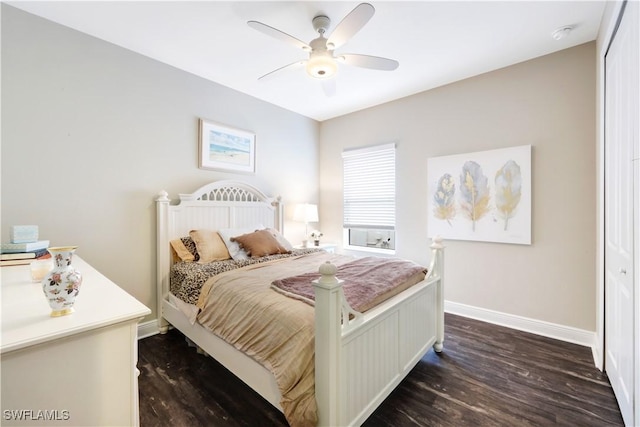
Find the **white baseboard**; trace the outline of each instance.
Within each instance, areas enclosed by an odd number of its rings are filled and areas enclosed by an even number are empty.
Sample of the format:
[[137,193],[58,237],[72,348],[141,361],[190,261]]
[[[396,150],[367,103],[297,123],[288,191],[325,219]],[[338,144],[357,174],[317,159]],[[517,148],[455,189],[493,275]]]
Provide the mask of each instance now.
[[584,346],[591,348],[595,363],[598,350],[596,343],[596,335],[595,331],[588,331],[576,328],[524,317],[490,310],[449,301],[445,301],[445,311],[449,313],[519,330],[551,338]]
[[592,346],[592,352],[594,360],[596,366],[600,371],[604,371],[604,360],[603,349],[601,343],[598,339],[597,335],[594,334],[594,342]]
[[155,319],[149,321],[138,324],[138,339],[142,339],[159,333],[158,324],[157,320]]

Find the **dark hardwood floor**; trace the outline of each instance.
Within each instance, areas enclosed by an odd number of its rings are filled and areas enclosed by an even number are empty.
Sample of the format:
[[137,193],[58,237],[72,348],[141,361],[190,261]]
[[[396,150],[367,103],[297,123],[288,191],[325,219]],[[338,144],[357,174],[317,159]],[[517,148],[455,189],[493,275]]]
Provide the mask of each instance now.
[[[402,383],[364,423],[367,427],[398,426],[622,426],[623,422],[607,377],[594,367],[590,349],[453,315],[446,314],[445,351],[439,355],[431,351],[423,358]],[[140,426],[287,426],[282,414],[211,358],[199,354],[185,343],[183,336],[175,329],[166,334],[146,338],[139,341]]]

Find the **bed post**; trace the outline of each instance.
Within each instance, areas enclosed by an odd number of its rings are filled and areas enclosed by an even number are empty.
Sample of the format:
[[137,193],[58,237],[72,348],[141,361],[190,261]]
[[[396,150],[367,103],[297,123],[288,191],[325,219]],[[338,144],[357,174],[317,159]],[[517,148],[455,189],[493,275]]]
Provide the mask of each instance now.
[[283,227],[284,221],[283,208],[284,208],[281,197],[279,196],[275,198],[274,198],[271,204],[274,206],[275,214],[276,218],[275,223],[277,224],[277,228],[280,233],[283,233]]
[[439,236],[434,236],[433,242],[430,246],[432,250],[432,265],[435,269],[434,273],[437,273],[438,279],[436,290],[436,340],[433,347],[436,352],[442,352],[444,339],[444,246],[442,243],[442,238]]
[[341,359],[341,339],[342,287],[343,281],[336,278],[337,267],[328,262],[319,267],[322,277],[313,281],[315,292],[315,389],[318,410],[318,426],[334,426],[341,425],[339,410],[340,403],[345,398],[339,394],[343,388],[339,383],[340,379]]
[[157,299],[156,314],[158,322],[159,333],[163,334],[168,331],[169,324],[162,315],[162,307],[164,298],[169,288],[168,266],[170,265],[170,259],[169,240],[167,224],[168,218],[169,200],[167,191],[161,191],[156,199],[157,207],[157,237],[157,263],[156,267],[157,271],[157,283],[156,287]]

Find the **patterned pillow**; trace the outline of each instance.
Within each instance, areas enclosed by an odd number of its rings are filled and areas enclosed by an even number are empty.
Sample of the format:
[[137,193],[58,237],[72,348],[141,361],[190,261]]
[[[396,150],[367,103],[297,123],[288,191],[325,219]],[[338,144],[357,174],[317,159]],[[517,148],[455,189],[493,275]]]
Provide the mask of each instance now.
[[194,257],[194,261],[198,261],[199,259],[199,255],[197,251],[195,243],[191,237],[187,236],[188,237],[183,237],[180,239],[186,248]]

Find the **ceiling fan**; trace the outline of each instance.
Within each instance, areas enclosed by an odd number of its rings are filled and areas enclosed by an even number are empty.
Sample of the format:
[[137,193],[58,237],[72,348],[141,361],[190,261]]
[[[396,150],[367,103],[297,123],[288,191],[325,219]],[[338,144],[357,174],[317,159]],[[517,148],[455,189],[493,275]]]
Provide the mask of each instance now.
[[[284,70],[305,66],[307,74],[326,83],[335,75],[338,69],[338,62],[353,66],[378,70],[393,71],[400,65],[396,60],[374,56],[358,54],[343,54],[335,55],[334,51],[346,43],[352,37],[371,19],[375,12],[374,6],[367,3],[361,3],[352,10],[335,28],[328,38],[325,35],[331,23],[330,18],[324,15],[315,16],[312,21],[313,28],[318,32],[319,37],[307,43],[268,25],[257,21],[247,21],[249,26],[263,33],[293,45],[309,53],[309,58],[289,64],[261,76],[259,80],[269,77]],[[326,94],[331,95],[335,90],[335,84],[323,84]]]

